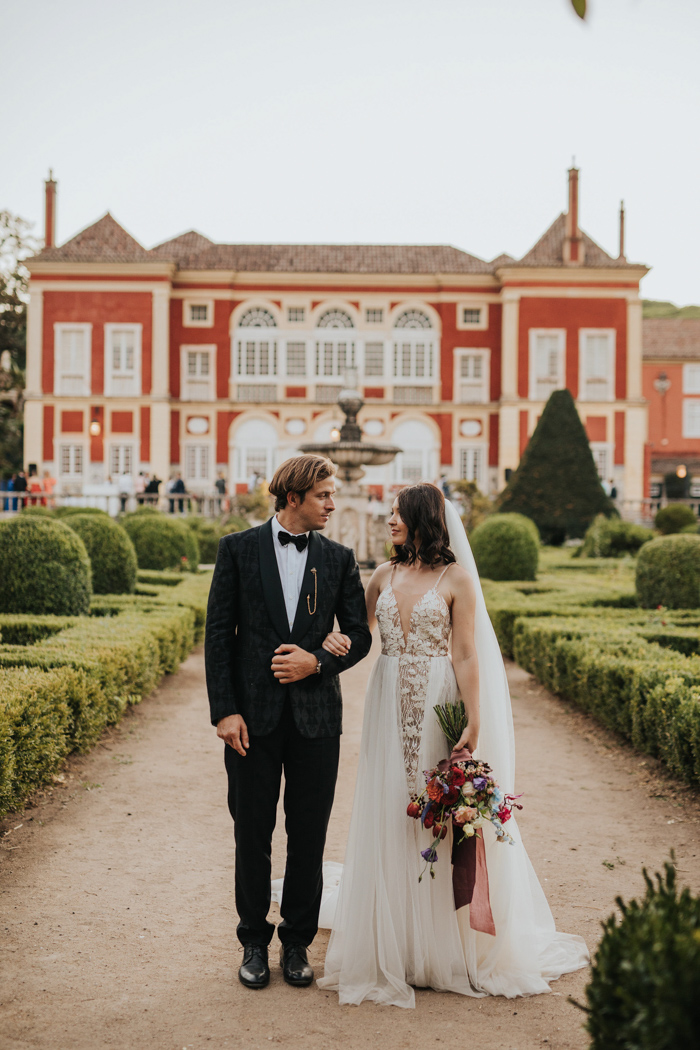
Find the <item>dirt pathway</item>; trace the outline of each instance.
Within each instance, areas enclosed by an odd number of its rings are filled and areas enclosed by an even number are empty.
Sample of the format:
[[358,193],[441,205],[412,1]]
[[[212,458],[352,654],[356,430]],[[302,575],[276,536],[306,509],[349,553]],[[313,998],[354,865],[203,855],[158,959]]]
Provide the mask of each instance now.
[[[468,1000],[428,991],[418,991],[415,1012],[374,1006],[340,1007],[334,994],[288,988],[274,966],[271,987],[257,994],[243,989],[235,978],[240,959],[234,932],[232,831],[225,805],[225,779],[220,745],[207,722],[201,651],[88,756],[73,761],[64,780],[22,816],[5,823],[0,852],[0,1047],[5,1050],[191,1050],[264,1047],[274,1043],[312,1050],[374,1047],[379,1043],[412,1050],[429,1041],[477,1045],[484,1050],[528,1050],[532,1047],[585,1048],[580,1012],[567,1002],[568,994],[582,1000],[585,972],[567,976],[554,984],[552,994],[525,1000]],[[639,893],[643,862],[655,870],[675,847],[682,879],[700,891],[700,805],[696,796],[675,786],[654,762],[642,758],[550,695],[515,666],[510,666],[518,748],[519,790],[525,791],[524,837],[561,929],[582,934],[592,946],[617,894]],[[341,777],[326,856],[342,861],[351,803],[365,684],[372,658],[344,676],[346,719]],[[312,961],[320,972],[328,934],[320,933],[311,950]],[[282,838],[278,835],[274,874],[282,874]]]

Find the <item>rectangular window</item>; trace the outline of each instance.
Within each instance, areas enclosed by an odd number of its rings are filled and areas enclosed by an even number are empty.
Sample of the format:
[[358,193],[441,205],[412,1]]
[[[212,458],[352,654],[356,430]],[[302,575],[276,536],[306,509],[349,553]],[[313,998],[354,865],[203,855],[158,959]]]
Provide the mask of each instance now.
[[384,374],[384,344],[381,342],[367,342],[365,345],[365,364],[364,373],[366,377],[382,377]]
[[277,344],[275,339],[254,339],[238,340],[237,349],[237,376],[277,376]]
[[457,374],[455,386],[456,390],[456,401],[463,403],[482,403],[489,400],[489,351],[456,351]]
[[688,394],[700,394],[700,365],[696,364],[685,364],[683,367],[683,393]]
[[183,325],[186,327],[212,327],[214,318],[214,301],[201,299],[194,300],[186,299],[182,301],[183,315]]
[[580,334],[580,370],[579,399],[591,401],[610,400],[614,399],[615,333],[610,331],[582,330]]
[[383,309],[373,308],[368,308],[365,313],[366,323],[374,324],[383,322]]
[[243,461],[242,465],[243,469],[242,474],[246,480],[256,474],[264,479],[268,477],[268,450],[264,448],[247,447],[243,451],[242,457]]
[[109,468],[113,481],[123,474],[133,474],[134,460],[134,451],[132,445],[112,445],[110,448]]
[[288,310],[288,321],[291,323],[297,323],[304,322],[305,318],[305,307],[290,307]]
[[187,445],[185,449],[185,471],[186,479],[190,481],[207,481],[210,477],[210,445]]
[[460,479],[476,482],[482,489],[484,481],[484,469],[485,457],[484,448],[480,446],[465,446],[460,449],[459,467],[460,473]]
[[473,324],[478,326],[481,322],[481,308],[463,308],[462,313],[462,324],[469,325]]
[[209,308],[207,304],[190,304],[190,321],[202,323],[209,321]]
[[302,342],[287,342],[287,376],[306,376],[306,343]]
[[55,329],[55,392],[59,395],[74,395],[85,396],[90,394],[91,324],[73,325],[56,324]]
[[344,373],[347,369],[355,367],[355,343],[347,341],[347,338],[316,342],[316,375],[320,377],[338,377],[342,378]]
[[409,450],[400,454],[400,474],[401,480],[407,484],[413,484],[420,483],[423,477],[423,466],[424,456],[422,450]]
[[700,437],[700,399],[684,399],[683,404],[683,438],[696,438]]
[[605,481],[610,477],[612,460],[610,445],[596,442],[591,442],[590,447],[599,477],[601,481]]
[[553,391],[565,387],[564,362],[565,332],[558,330],[530,330],[530,396],[532,400],[546,401]]
[[82,478],[84,470],[84,450],[82,445],[72,444],[60,445],[59,454],[59,465],[60,473],[63,477],[70,478]]
[[110,396],[138,396],[140,392],[140,357],[141,325],[127,325],[105,324],[105,395]]
[[422,338],[408,341],[395,342],[393,358],[394,378],[399,379],[432,379],[433,373],[433,345]]
[[202,348],[191,346],[181,348],[181,400],[214,400],[215,394],[215,376],[214,357],[215,347]]

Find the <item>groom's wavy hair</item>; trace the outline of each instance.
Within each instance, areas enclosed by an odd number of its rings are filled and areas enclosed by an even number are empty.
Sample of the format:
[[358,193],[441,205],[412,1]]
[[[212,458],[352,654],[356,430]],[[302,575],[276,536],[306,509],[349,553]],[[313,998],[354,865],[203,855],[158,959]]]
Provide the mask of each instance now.
[[299,502],[303,504],[306,493],[312,489],[317,483],[335,475],[337,467],[328,459],[319,455],[307,454],[293,457],[284,462],[276,471],[269,485],[269,493],[275,497],[275,511],[279,512],[287,506],[287,497],[289,493],[296,493],[300,497]]
[[[405,544],[394,546],[394,553],[390,560],[394,564],[402,563],[411,565],[419,561],[430,567],[440,563],[450,564],[456,562],[456,558],[449,545],[449,537],[445,515],[445,501],[442,492],[434,485],[427,482],[402,488],[397,495],[399,515],[409,531]],[[416,533],[420,538],[419,548],[415,544]]]

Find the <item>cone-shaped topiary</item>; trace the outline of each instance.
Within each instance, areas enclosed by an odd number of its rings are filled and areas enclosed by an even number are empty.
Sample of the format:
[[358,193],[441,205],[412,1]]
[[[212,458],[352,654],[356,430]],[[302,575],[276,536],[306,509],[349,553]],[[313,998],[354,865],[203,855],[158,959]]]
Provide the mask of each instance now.
[[498,502],[499,511],[522,513],[535,522],[545,544],[561,544],[566,537],[582,537],[598,513],[610,517],[617,513],[601,485],[585,431],[569,390],[559,390],[551,394],[517,469],[511,477]]
[[638,556],[636,570],[636,587],[639,604],[644,608],[655,608],[660,605],[675,609],[700,607],[700,535],[679,534],[657,538],[643,545]]
[[519,514],[496,514],[489,517],[472,532],[470,541],[480,576],[494,580],[535,580],[537,571],[539,552],[539,542],[536,529],[531,520]]
[[93,594],[129,594],[135,591],[137,571],[137,560],[134,546],[127,532],[107,515],[87,514],[67,516],[65,523],[79,535],[85,544],[92,567]]
[[84,543],[77,534],[61,522],[33,515],[22,515],[0,523],[0,613],[13,613],[71,615],[88,614],[92,589],[90,563]]
[[196,537],[183,521],[160,514],[135,513],[126,515],[121,520],[135,547],[139,568],[160,570],[173,569],[196,571],[199,563],[199,547]]

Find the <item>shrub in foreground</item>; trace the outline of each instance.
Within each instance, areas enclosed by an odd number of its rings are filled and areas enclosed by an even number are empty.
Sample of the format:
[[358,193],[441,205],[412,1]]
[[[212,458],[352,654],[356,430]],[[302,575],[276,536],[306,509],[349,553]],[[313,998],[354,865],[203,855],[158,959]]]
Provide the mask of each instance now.
[[84,543],[77,534],[61,522],[33,515],[21,516],[0,523],[0,612],[69,615],[88,614],[92,589],[90,563]]
[[81,537],[84,543],[92,565],[93,594],[129,594],[135,591],[137,568],[137,559],[133,543],[124,529],[107,515],[86,514],[88,515],[71,515],[66,520],[66,524]]
[[636,570],[636,587],[639,604],[644,608],[652,608],[662,605],[672,609],[693,608],[700,607],[700,535],[681,534],[660,537],[644,545],[639,552]]
[[217,521],[193,515],[184,519],[185,524],[195,536],[199,545],[200,561],[204,564],[213,564],[216,560],[219,541],[225,532]]
[[139,568],[156,570],[177,569],[187,568],[191,571],[196,571],[199,563],[199,549],[196,537],[183,521],[168,517],[162,514],[136,513],[124,516],[122,523],[134,545]]
[[700,900],[687,889],[677,892],[675,871],[672,863],[665,863],[665,877],[657,874],[655,886],[645,870],[646,894],[642,900],[625,903],[617,897],[621,918],[613,915],[603,925],[604,932],[592,965],[591,980],[586,990],[588,1019],[587,1028],[592,1038],[591,1050],[676,1050],[697,1045],[700,1020]]
[[615,518],[607,518],[603,515],[598,515],[587,531],[583,543],[575,553],[575,557],[601,558],[618,557],[627,554],[636,554],[643,545],[655,537],[651,529]]
[[678,503],[661,508],[656,514],[654,522],[656,529],[664,535],[679,533],[684,527],[692,525],[697,527],[698,521],[691,507],[686,504]]
[[96,507],[84,507],[73,505],[58,506],[53,510],[53,514],[57,519],[66,518],[77,515],[92,515],[105,517],[109,517],[106,511]]
[[539,549],[537,528],[531,520],[519,514],[504,513],[491,516],[475,529],[471,536],[471,544],[480,576],[495,580],[535,580],[537,572]]

